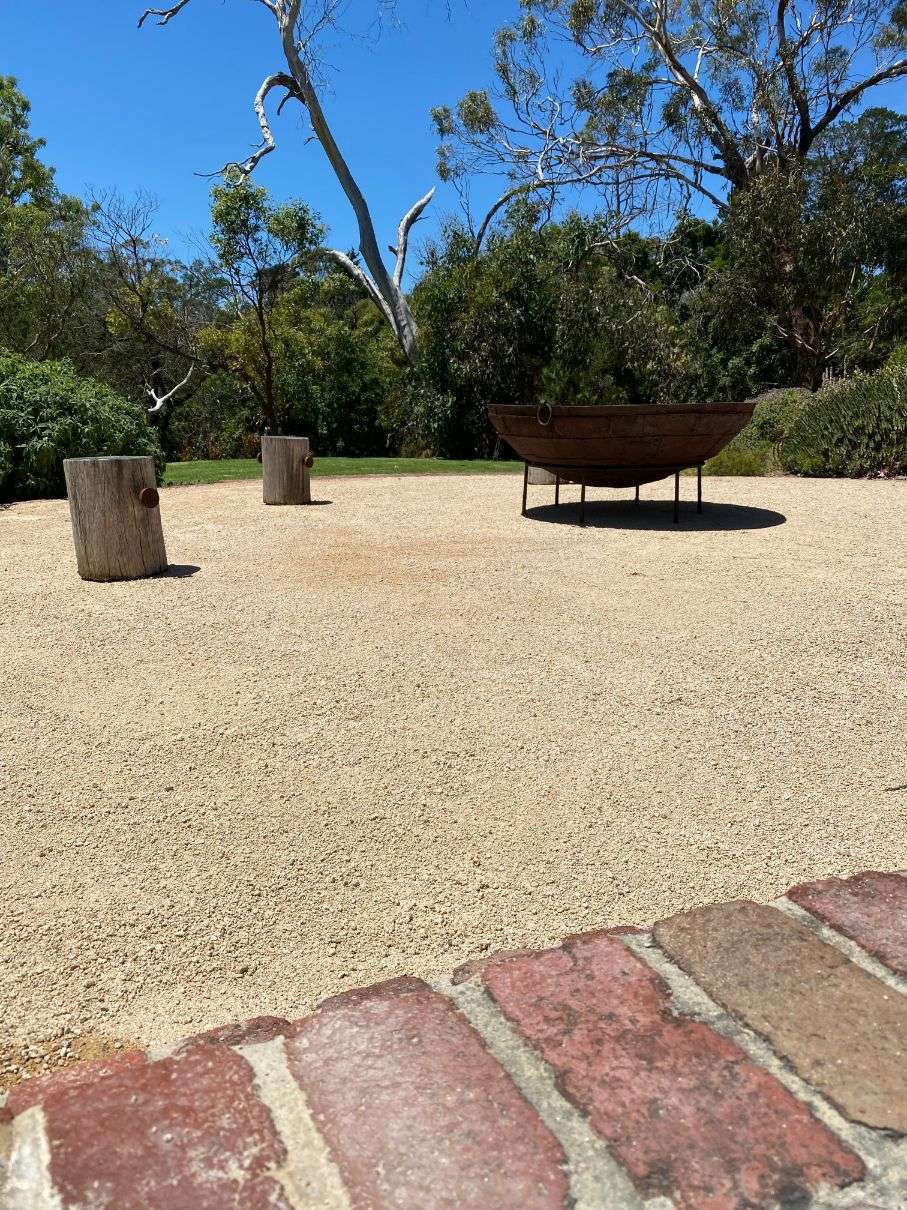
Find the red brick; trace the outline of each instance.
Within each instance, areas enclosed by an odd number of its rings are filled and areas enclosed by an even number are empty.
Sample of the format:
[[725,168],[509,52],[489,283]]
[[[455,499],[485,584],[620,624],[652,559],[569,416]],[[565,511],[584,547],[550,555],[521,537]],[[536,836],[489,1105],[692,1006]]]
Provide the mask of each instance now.
[[64,1206],[87,1206],[100,1210],[291,1210],[271,1172],[285,1161],[285,1151],[268,1112],[255,1095],[252,1070],[244,1059],[224,1046],[195,1045],[175,1056],[146,1065],[128,1067],[88,1086],[55,1088],[42,1099],[50,1151],[50,1174]]
[[509,959],[527,956],[535,952],[529,949],[515,949],[498,951],[482,957],[469,960],[455,969],[450,981],[456,986],[468,981],[480,974],[489,964],[504,959]]
[[234,1046],[255,1044],[267,1042],[286,1033],[291,1024],[286,1019],[269,1016],[262,1016],[240,1023],[235,1023],[206,1031],[188,1040],[183,1046],[190,1045],[201,1042]]
[[907,1133],[907,1065],[904,1048],[907,1037],[907,999],[845,957],[838,949],[821,941],[810,928],[774,908],[743,901],[695,909],[655,925],[655,939],[712,997],[766,1039],[803,1078],[825,1094],[849,1119],[882,1129]]
[[702,1023],[672,1012],[670,992],[664,981],[615,936],[595,934],[570,940],[563,947],[523,958],[505,959],[485,967],[483,983],[507,1018],[554,1069],[560,1089],[619,1158],[645,1197],[668,1196],[679,1206],[705,1210],[793,1203],[821,1183],[845,1185],[863,1176],[862,1163],[789,1092],[734,1044]]
[[796,886],[788,892],[788,897],[805,909],[851,939],[897,974],[907,977],[907,879],[895,874],[868,871],[846,879],[832,878]]
[[[459,985],[480,975],[485,968],[505,960],[509,960],[533,956],[539,952],[537,950],[522,948],[496,951],[486,956],[470,960],[463,964],[454,971],[451,980],[454,985]],[[627,925],[613,927],[576,934],[567,935],[562,944],[566,945],[576,941],[584,941],[603,936],[643,936],[647,930],[634,926]]]
[[[322,1000],[318,1005],[318,1011],[329,1009],[335,1006],[349,1008],[359,1003],[368,1001],[376,997],[385,997],[394,994],[406,994],[410,992],[422,992],[426,987],[424,981],[412,976],[401,976],[375,985],[353,988]],[[297,1032],[301,1023],[297,1022],[292,1031]]]
[[146,1057],[143,1051],[133,1050],[109,1058],[87,1061],[59,1071],[31,1078],[15,1086],[9,1091],[6,1108],[14,1115],[20,1114],[33,1105],[41,1103],[53,1093],[65,1090],[76,1090],[145,1063]]
[[463,1016],[448,1001],[417,980],[407,979],[336,997],[298,1025],[285,1044],[289,1067],[302,1088],[315,1120],[334,1157],[354,1207],[478,1210],[523,1210],[567,1206],[568,1183],[562,1166],[566,1160],[558,1143]]

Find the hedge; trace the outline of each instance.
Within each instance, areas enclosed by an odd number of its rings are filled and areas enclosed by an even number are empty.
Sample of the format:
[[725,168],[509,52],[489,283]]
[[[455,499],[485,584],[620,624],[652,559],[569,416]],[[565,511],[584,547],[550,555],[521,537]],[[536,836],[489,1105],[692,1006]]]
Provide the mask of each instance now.
[[80,377],[69,361],[32,362],[20,356],[0,351],[0,500],[18,500],[37,497],[65,495],[63,460],[69,457],[116,455],[152,455],[160,482],[166,461],[157,438],[142,407],[121,397],[109,387],[94,380]]

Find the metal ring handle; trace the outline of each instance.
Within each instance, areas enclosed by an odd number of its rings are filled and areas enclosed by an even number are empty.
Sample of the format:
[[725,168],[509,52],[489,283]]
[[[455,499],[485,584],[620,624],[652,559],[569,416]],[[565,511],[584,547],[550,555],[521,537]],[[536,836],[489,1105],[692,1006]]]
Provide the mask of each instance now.
[[157,507],[159,503],[159,493],[154,487],[145,487],[140,491],[139,496],[140,501],[143,506],[148,509],[152,509]]
[[536,418],[539,425],[546,426],[550,424],[553,417],[553,410],[550,404],[546,403],[542,403],[537,407]]

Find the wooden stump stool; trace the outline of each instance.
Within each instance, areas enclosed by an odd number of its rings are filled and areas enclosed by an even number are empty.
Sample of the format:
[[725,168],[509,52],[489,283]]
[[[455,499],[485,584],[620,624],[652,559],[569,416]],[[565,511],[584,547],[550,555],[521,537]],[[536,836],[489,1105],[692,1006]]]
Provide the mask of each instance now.
[[86,580],[103,582],[141,578],[159,574],[168,567],[161,522],[153,459],[149,457],[100,457],[63,460],[79,575]]
[[313,464],[308,438],[300,437],[270,436],[262,436],[263,501],[269,505],[298,505],[311,504],[310,469]]

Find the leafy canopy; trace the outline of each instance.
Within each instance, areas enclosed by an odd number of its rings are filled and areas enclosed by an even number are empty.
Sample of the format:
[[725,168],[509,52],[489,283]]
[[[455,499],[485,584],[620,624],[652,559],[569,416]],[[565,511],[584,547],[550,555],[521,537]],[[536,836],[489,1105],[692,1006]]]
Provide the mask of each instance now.
[[605,191],[609,209],[626,223],[661,212],[672,214],[696,195],[722,210],[730,193],[748,187],[766,171],[793,175],[840,118],[870,97],[874,90],[907,77],[907,4],[902,0],[634,0],[521,0],[521,18],[498,31],[494,46],[495,88],[468,92],[455,109],[442,105],[433,114],[440,139],[439,168],[445,178],[467,177],[477,171],[503,171],[528,190],[591,183]]

